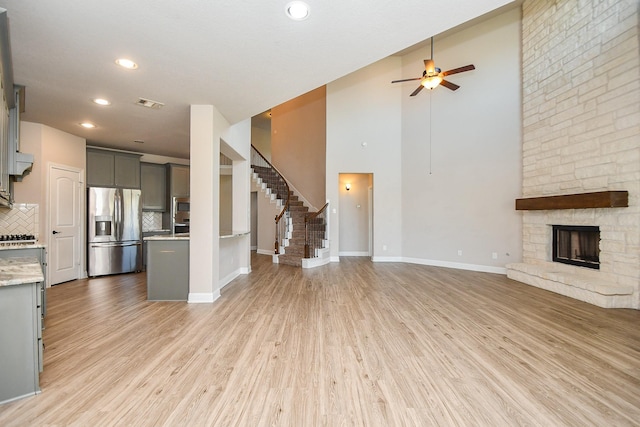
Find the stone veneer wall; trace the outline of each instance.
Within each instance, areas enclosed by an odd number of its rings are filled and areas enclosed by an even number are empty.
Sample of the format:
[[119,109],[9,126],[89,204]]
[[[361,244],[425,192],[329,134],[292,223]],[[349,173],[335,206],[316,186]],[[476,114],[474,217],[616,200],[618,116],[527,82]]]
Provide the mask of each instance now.
[[[523,197],[547,196],[609,190],[627,190],[629,194],[629,208],[528,211],[523,212],[523,265],[508,268],[510,277],[605,307],[640,307],[640,69],[637,0],[525,0],[523,4],[522,40],[523,82]],[[600,271],[551,263],[551,224],[576,225],[598,225],[601,231]]]

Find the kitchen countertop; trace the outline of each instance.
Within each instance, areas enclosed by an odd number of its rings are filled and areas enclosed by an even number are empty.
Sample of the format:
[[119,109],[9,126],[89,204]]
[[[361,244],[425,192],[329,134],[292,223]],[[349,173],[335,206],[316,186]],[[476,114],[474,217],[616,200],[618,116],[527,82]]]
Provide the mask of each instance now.
[[[177,234],[169,234],[149,236],[144,237],[144,241],[151,241],[164,240],[162,241],[171,240],[189,240],[189,233],[179,233]],[[251,231],[220,231],[220,239],[224,239],[242,236],[249,235]]]
[[248,235],[250,234],[250,231],[228,231],[222,230],[221,229],[219,238],[223,239],[236,237]]
[[12,245],[8,244],[4,243],[6,244],[0,243],[0,250],[22,249],[31,248],[46,248],[46,245],[37,243],[33,244],[19,245],[14,244]]
[[179,240],[189,240],[189,233],[179,233],[175,234],[171,233],[173,234],[164,234],[158,235],[146,236],[142,239],[145,241],[156,241]]
[[0,287],[5,286],[19,285],[44,281],[44,279],[40,263],[38,259],[34,257],[17,257],[13,258],[0,258]]
[[162,233],[166,234],[167,233],[171,233],[171,230],[169,229],[155,229],[151,230],[142,230],[143,234],[150,233]]
[[[179,233],[177,234],[163,234],[156,236],[147,236],[143,239],[147,241],[152,240],[189,240],[189,233]],[[222,230],[220,233],[220,239],[229,239],[233,237],[247,236],[252,233],[249,231],[229,231]]]

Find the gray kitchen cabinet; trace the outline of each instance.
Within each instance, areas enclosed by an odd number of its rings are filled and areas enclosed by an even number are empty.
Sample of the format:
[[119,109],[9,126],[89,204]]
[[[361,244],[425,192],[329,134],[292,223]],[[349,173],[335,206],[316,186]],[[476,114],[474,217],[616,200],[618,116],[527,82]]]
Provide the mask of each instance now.
[[119,153],[114,156],[115,183],[115,187],[140,189],[141,185],[140,159],[141,155]]
[[114,156],[112,152],[97,150],[87,149],[86,152],[87,159],[86,160],[87,186],[113,186],[115,182]]
[[38,259],[34,257],[4,258],[0,260],[0,269],[2,269],[2,282],[0,286],[0,344],[0,394],[0,404],[35,394],[40,392],[40,375],[43,355],[42,334],[43,277]]
[[148,249],[148,245],[146,237],[164,235],[168,235],[172,234],[172,231],[168,229],[164,230],[143,231],[143,271],[146,271],[147,255]]
[[166,200],[166,170],[165,166],[161,164],[147,163],[142,162],[140,165],[141,175],[142,205],[143,211],[148,211],[165,212],[167,207]]
[[151,238],[146,240],[147,246],[147,300],[185,301],[188,299],[189,287],[189,239],[183,239],[161,238],[155,239]]
[[0,351],[0,404],[41,392],[39,382],[39,373],[41,369],[42,354],[41,299],[43,282],[4,286],[0,286]]
[[141,155],[89,148],[86,149],[87,160],[87,186],[130,188],[139,189],[141,184],[140,169],[140,159]]
[[[0,248],[0,258],[12,258],[35,257],[39,261],[41,268],[43,277],[43,281],[46,285],[47,257],[46,246],[37,245],[35,246],[20,246]],[[46,295],[45,288],[43,285],[42,290],[42,302],[41,306],[42,310],[42,320],[44,323],[44,318],[46,315]],[[42,370],[42,365],[39,369]]]
[[173,164],[170,163],[166,165],[167,169],[167,179],[169,187],[168,190],[168,198],[177,197],[188,197],[190,194],[190,168],[189,166]]

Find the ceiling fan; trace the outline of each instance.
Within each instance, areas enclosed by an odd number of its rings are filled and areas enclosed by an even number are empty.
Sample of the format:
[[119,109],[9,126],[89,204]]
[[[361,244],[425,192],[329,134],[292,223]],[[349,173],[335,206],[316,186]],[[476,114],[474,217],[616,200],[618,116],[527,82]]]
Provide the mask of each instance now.
[[457,90],[460,86],[445,80],[444,77],[455,74],[476,69],[473,64],[442,72],[440,68],[435,67],[435,64],[433,60],[433,36],[431,39],[431,59],[424,60],[425,69],[421,77],[397,80],[392,81],[391,83],[396,83],[410,81],[420,80],[420,86],[412,92],[410,96],[415,96],[424,88],[433,89],[439,85],[441,85],[453,91]]

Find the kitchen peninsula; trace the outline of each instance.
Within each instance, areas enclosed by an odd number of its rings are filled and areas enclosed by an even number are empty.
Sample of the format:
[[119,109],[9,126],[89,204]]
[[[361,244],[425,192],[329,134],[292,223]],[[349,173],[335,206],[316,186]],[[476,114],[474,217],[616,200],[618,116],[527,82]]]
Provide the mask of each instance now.
[[[150,236],[143,238],[147,245],[147,299],[159,301],[187,301],[189,293],[189,232],[188,233],[174,234]],[[225,284],[237,276],[237,270],[234,266],[237,261],[233,256],[226,260],[226,248],[228,243],[239,238],[248,238],[250,231],[232,232],[222,231],[220,237],[220,248],[221,258],[219,279]]]

